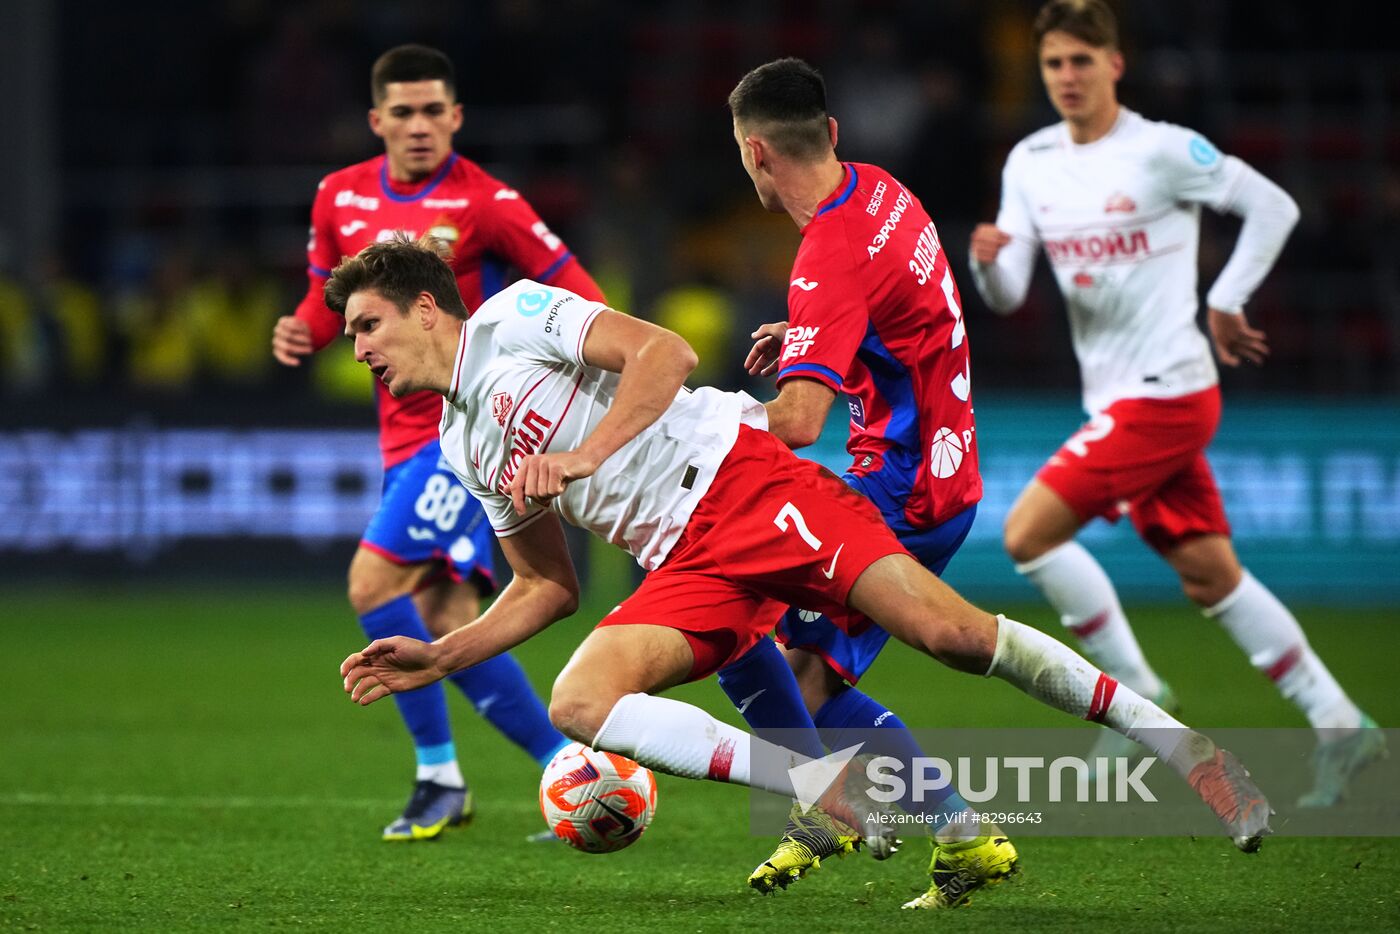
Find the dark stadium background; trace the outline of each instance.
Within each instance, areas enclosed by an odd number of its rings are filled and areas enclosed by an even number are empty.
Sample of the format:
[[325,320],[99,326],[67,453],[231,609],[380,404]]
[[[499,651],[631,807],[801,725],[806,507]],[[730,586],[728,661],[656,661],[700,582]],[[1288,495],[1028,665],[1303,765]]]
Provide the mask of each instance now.
[[[1036,462],[1077,423],[1076,375],[1061,303],[1043,269],[1025,309],[1009,319],[987,313],[963,272],[971,224],[994,216],[1002,157],[1026,131],[1054,120],[1034,69],[1029,2],[487,2],[483,3],[229,0],[208,4],[12,1],[0,13],[0,72],[11,109],[0,165],[11,184],[0,204],[0,498],[12,520],[0,537],[0,580],[37,573],[157,576],[219,568],[257,574],[336,575],[375,492],[376,466],[348,435],[316,461],[316,435],[246,437],[250,429],[373,429],[368,380],[342,352],[289,372],[266,353],[272,318],[293,308],[304,287],[304,243],[311,193],[323,172],[380,151],[365,125],[368,65],[387,46],[417,39],[443,47],[456,61],[466,116],[457,147],[520,188],[599,279],[616,306],[681,330],[701,351],[700,382],[746,386],[739,364],[752,325],[782,315],[788,265],[798,238],[788,219],[763,215],[736,160],[723,98],[746,68],[780,54],[804,55],[827,73],[844,158],[883,163],[925,200],[964,287],[989,488],[965,583],[974,589],[1016,585],[994,547],[1000,511]],[[1279,573],[1308,577],[1307,594],[1355,590],[1317,567],[1312,540],[1326,539],[1322,562],[1360,550],[1393,563],[1400,554],[1400,463],[1393,418],[1400,384],[1400,120],[1400,70],[1362,4],[1192,2],[1120,4],[1128,67],[1120,97],[1142,113],[1194,127],[1279,181],[1302,204],[1302,222],[1248,312],[1271,336],[1270,364],[1224,375],[1229,412],[1217,453],[1245,460],[1221,482],[1244,489],[1242,546],[1297,552]],[[1201,290],[1223,263],[1237,226],[1206,211]],[[1100,547],[1123,552],[1129,590],[1165,595],[1146,558],[1123,536]],[[1338,493],[1328,455],[1360,445]],[[1270,478],[1293,476],[1292,498],[1277,503]],[[234,434],[168,437],[179,428],[236,429]],[[840,424],[818,456],[839,462]],[[1228,447],[1235,429],[1260,435],[1240,450]],[[1339,519],[1327,499],[1353,503]]]

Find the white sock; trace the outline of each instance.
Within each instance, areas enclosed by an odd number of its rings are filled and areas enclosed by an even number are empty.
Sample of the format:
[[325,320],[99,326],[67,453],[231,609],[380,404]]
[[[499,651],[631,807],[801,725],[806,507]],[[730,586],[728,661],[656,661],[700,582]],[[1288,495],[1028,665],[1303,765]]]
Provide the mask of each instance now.
[[453,759],[447,762],[431,765],[417,765],[416,781],[431,781],[444,786],[454,788],[462,788],[466,785],[457,760]]
[[1246,570],[1238,587],[1215,606],[1203,610],[1205,615],[1216,620],[1247,655],[1252,665],[1272,680],[1283,695],[1301,710],[1315,729],[1358,729],[1363,716],[1310,646],[1301,628],[1291,612]]
[[1114,588],[1105,571],[1086,549],[1072,540],[1033,560],[1016,566],[1016,570],[1034,584],[1060,616],[1062,624],[1075,635],[1084,654],[1119,682],[1148,697],[1157,697],[1162,689],[1162,683],[1147,661],[1122,609]]
[[[679,701],[635,692],[618,699],[591,745],[595,748],[623,754],[654,770],[691,779],[704,779],[753,786],[788,797],[796,796],[786,769],[810,760],[803,755],[768,742],[717,720],[699,708]],[[756,752],[766,765],[756,773],[752,767]],[[767,762],[778,764],[772,768],[766,767]]]
[[1079,718],[1099,722],[1140,743],[1185,776],[1199,759],[1203,748],[1199,743],[1181,741],[1197,735],[1149,700],[1094,667],[1066,645],[1033,628],[999,615],[996,651],[986,675],[999,677],[1040,701]]

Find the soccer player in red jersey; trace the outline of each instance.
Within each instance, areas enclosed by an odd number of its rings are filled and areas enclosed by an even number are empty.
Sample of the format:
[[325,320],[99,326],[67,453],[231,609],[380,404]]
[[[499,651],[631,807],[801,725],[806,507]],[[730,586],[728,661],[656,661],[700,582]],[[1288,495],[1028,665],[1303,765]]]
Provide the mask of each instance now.
[[[560,289],[522,280],[483,303],[470,319],[449,270],[430,246],[400,241],[374,245],[338,266],[326,289],[329,306],[343,312],[359,358],[397,395],[428,389],[446,397],[441,433],[444,456],[487,511],[515,577],[481,617],[430,644],[400,636],[374,641],[341,663],[345,691],[360,705],[429,684],[517,645],[577,609],[579,588],[563,537],[561,517],[625,548],[651,573],[585,638],[553,686],[550,718],[573,739],[674,775],[745,784],[795,798],[792,772],[805,758],[717,720],[697,707],[650,693],[706,676],[751,647],[772,626],[771,602],[816,607],[853,630],[871,620],[896,638],[960,671],[995,676],[1056,709],[1106,724],[1148,744],[1199,793],[1243,851],[1254,851],[1268,832],[1268,803],[1236,759],[1040,631],[971,606],[907,553],[871,501],[760,429],[766,411],[746,394],[683,386],[698,358],[680,336]],[[827,818],[828,832],[850,839],[852,831]]]
[[[326,307],[321,291],[336,264],[368,245],[400,233],[429,234],[450,245],[457,286],[474,306],[500,286],[505,266],[596,300],[603,298],[597,285],[519,193],[452,150],[452,138],[463,120],[451,62],[441,51],[409,44],[386,51],[372,67],[370,130],[385,143],[383,155],[329,174],[320,184],[314,201],[308,253],[308,291],[294,314],[277,321],[272,342],[275,358],[289,367],[332,342],[344,321]],[[437,437],[442,399],[429,391],[394,397],[376,380],[381,449],[386,472],[382,500],[351,562],[348,597],[368,636],[438,637],[477,616],[479,599],[492,593],[490,524],[442,461]],[[471,816],[472,803],[457,761],[441,686],[397,698],[414,743],[418,765],[414,792],[403,814],[383,831],[386,840],[424,840]],[[505,655],[453,678],[483,716],[543,765],[563,743],[516,661]]]
[[[1193,130],[1146,118],[1118,104],[1116,86],[1124,68],[1114,15],[1102,0],[1053,0],[1043,6],[1035,24],[1043,83],[1063,122],[1035,132],[1018,144],[1007,158],[999,217],[974,229],[970,249],[974,282],[991,308],[1009,314],[1023,302],[1039,247],[1043,246],[1067,305],[1090,421],[1053,455],[1024,490],[1006,518],[1004,542],[1019,571],[1043,593],[1092,659],[1125,684],[1171,709],[1176,701],[1144,657],[1105,570],[1074,538],[1085,523],[1128,516],[1141,537],[1178,573],[1186,595],[1216,621],[1318,731],[1314,785],[1299,805],[1327,807],[1343,798],[1350,776],[1384,754],[1384,735],[1343,691],[1286,607],[1239,563],[1216,481],[1204,453],[1218,425],[1221,401],[1209,344],[1197,326],[1197,250],[1201,204],[1243,217],[1238,244],[1207,296],[1209,329],[1222,364],[1263,363],[1268,351],[1265,333],[1250,327],[1242,308],[1272,266],[1299,214],[1288,194],[1238,158],[1223,154]],[[1104,733],[1091,757],[1123,762],[1131,750],[1116,734]]]
[[[816,442],[838,393],[844,393],[851,417],[847,448],[853,459],[842,480],[873,503],[905,548],[932,572],[941,574],[970,530],[982,492],[971,398],[969,350],[957,287],[935,225],[916,196],[880,166],[837,160],[838,124],[827,112],[824,80],[808,63],[791,58],[766,63],[743,77],[729,98],[741,160],[765,209],[790,216],[802,233],[788,292],[789,321],[761,327],[747,363],[751,373],[777,372],[779,396],[767,404],[770,432],[792,449]],[[923,754],[897,715],[855,686],[889,638],[881,627],[838,625],[826,615],[797,606],[786,611],[775,630],[786,657],[767,639],[719,674],[722,685],[753,727],[796,727],[810,715],[832,750],[846,747],[845,730],[880,736],[886,753],[907,762]],[[996,828],[976,828],[942,820],[930,875],[938,880],[953,863],[992,863],[1010,873],[1016,852]],[[791,831],[772,858],[757,869],[751,883],[760,888],[812,846],[795,847]],[[950,786],[948,799],[923,803],[930,816],[968,813],[967,805]],[[801,696],[786,694],[779,669],[790,664],[802,687]],[[947,900],[935,885],[908,908],[939,907]]]

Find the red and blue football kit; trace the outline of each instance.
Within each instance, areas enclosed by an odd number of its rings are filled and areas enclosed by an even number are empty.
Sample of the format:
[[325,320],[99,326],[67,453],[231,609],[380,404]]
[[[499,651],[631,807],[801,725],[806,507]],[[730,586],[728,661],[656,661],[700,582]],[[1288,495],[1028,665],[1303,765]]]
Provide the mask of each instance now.
[[[325,306],[322,289],[337,263],[367,246],[402,232],[414,237],[430,233],[452,246],[452,265],[464,303],[470,311],[503,286],[507,267],[528,278],[561,286],[592,300],[603,300],[598,286],[519,193],[455,152],[425,180],[411,185],[392,180],[385,155],[333,172],[321,181],[314,201],[308,248],[308,291],[294,314],[309,324],[318,351],[343,332],[344,319]],[[441,396],[428,390],[396,398],[376,379],[381,449],[386,471],[382,500],[360,544],[399,564],[441,560],[455,577],[478,576],[478,584],[489,592],[490,532],[475,501],[467,497],[441,458],[437,434],[443,406]]]
[[[847,397],[851,415],[849,449],[854,461],[843,479],[873,502],[904,545],[929,568],[939,573],[965,538],[982,493],[971,399],[969,353],[958,292],[935,226],[916,197],[886,171],[870,164],[845,163],[843,180],[803,230],[789,291],[789,319],[777,380],[812,379]],[[825,656],[836,671],[854,683],[873,660],[888,636],[872,625],[864,642],[854,643],[841,629],[810,612],[789,611],[777,632],[788,645],[810,648]]]

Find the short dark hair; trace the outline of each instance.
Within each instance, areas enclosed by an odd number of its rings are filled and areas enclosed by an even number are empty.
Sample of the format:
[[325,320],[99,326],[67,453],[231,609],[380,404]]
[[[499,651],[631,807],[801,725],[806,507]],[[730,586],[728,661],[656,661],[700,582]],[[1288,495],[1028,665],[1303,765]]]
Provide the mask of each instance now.
[[431,294],[439,307],[452,316],[465,319],[468,313],[457,286],[456,277],[448,263],[450,248],[443,240],[427,235],[415,241],[400,232],[390,239],[367,246],[355,256],[344,259],[335,268],[323,289],[325,303],[336,313],[344,315],[351,296],[362,291],[375,291],[396,306],[401,313],[406,313],[414,299],[423,292]]
[[754,69],[744,76],[728,97],[728,104],[736,123],[762,131],[780,154],[805,161],[813,160],[826,154],[831,148],[824,81],[820,73],[804,60],[789,57],[769,62]]
[[1050,0],[1040,8],[1034,23],[1034,34],[1038,45],[1050,31],[1064,32],[1094,47],[1117,49],[1119,41],[1117,19],[1105,0]]
[[372,99],[377,106],[386,97],[388,83],[442,80],[450,96],[454,98],[456,89],[454,67],[451,61],[443,52],[431,47],[415,44],[408,44],[395,47],[382,54],[373,65],[371,73]]

